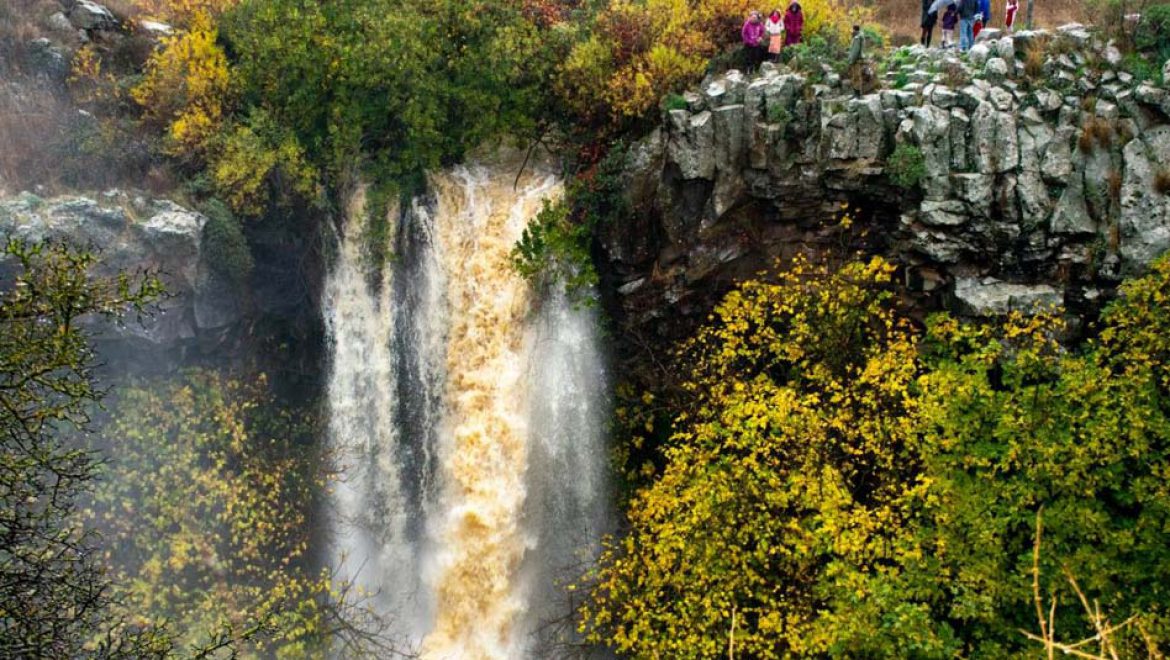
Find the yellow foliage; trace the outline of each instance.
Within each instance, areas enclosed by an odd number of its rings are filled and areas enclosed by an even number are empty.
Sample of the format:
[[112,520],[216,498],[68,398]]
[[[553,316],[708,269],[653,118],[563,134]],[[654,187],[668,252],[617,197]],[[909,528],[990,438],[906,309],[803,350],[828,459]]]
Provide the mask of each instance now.
[[189,26],[201,14],[213,17],[217,17],[238,4],[240,0],[135,0],[134,4],[145,14],[161,20],[167,21],[179,26]]
[[150,620],[171,619],[181,646],[199,644],[226,628],[232,636],[257,624],[273,632],[273,640],[253,640],[257,657],[269,657],[263,646],[273,642],[283,654],[303,647],[322,613],[317,604],[330,589],[329,580],[308,570],[310,501],[330,476],[320,466],[320,457],[303,448],[314,429],[304,416],[281,409],[269,392],[263,374],[246,383],[206,371],[192,371],[174,381],[142,383],[120,389],[107,435],[118,439],[118,452],[86,512],[90,524],[104,531],[107,559],[119,590],[115,601],[120,611]]
[[101,57],[92,44],[85,44],[75,52],[68,81],[75,98],[82,104],[91,105],[105,105],[116,103],[119,99],[121,94],[115,75],[103,69]]
[[598,81],[608,81],[614,70],[613,56],[609,48],[597,34],[576,44],[563,63],[554,83],[556,90],[573,112],[585,117],[592,117],[604,112],[604,102],[600,94],[582,93],[582,90],[597,90]]
[[643,2],[613,0],[598,16],[591,37],[577,43],[561,65],[556,91],[573,110],[595,119],[607,118],[616,123],[643,116],[655,107],[662,96],[696,82],[705,70],[707,59],[717,52],[719,45],[736,39],[743,4],[742,0],[716,0],[712,2],[688,0],[647,0]]
[[307,200],[316,200],[321,192],[316,173],[299,144],[292,136],[274,129],[262,115],[255,115],[250,123],[237,125],[227,136],[218,152],[214,155],[211,170],[213,182],[219,196],[227,202],[237,214],[248,216],[259,216],[263,211],[268,198],[265,185],[273,174],[280,173],[292,190]]
[[168,150],[174,155],[190,155],[201,159],[205,157],[211,142],[220,132],[233,92],[233,80],[226,56],[216,42],[218,32],[210,15],[204,11],[193,15],[188,30],[164,39],[162,48],[154,53],[148,61],[143,81],[131,91],[132,98],[143,108],[146,118],[166,125],[169,138]]
[[837,640],[819,626],[824,605],[811,587],[825,562],[834,557],[841,567],[838,577],[858,599],[867,597],[870,572],[891,571],[930,552],[909,540],[891,541],[891,529],[923,506],[923,490],[900,459],[902,448],[913,441],[911,388],[917,376],[917,344],[908,326],[895,318],[889,286],[894,267],[880,259],[849,265],[835,274],[800,260],[773,282],[751,281],[728,295],[715,311],[711,321],[684,349],[683,357],[692,367],[684,386],[695,399],[666,451],[667,467],[657,482],[634,497],[628,513],[632,531],[622,542],[610,541],[592,581],[591,600],[582,610],[582,633],[639,657],[715,657],[726,653],[732,635],[736,655],[759,658],[826,654]]

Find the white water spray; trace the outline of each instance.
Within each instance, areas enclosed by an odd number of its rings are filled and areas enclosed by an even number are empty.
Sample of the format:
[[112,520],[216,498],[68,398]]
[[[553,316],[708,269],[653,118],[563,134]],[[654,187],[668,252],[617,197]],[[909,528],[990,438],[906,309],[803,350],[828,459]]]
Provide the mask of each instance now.
[[509,266],[509,251],[544,199],[561,195],[561,182],[549,173],[529,170],[515,181],[517,162],[463,166],[430,178],[432,197],[413,203],[392,232],[391,255],[381,272],[372,273],[362,196],[357,195],[327,284],[324,309],[333,358],[329,392],[331,443],[346,473],[335,491],[335,560],[344,575],[378,596],[378,605],[399,624],[398,632],[417,640],[426,659],[517,658],[533,654],[541,622],[562,615],[559,583],[594,555],[606,522],[603,424],[606,386],[594,315],[555,294],[540,302]]

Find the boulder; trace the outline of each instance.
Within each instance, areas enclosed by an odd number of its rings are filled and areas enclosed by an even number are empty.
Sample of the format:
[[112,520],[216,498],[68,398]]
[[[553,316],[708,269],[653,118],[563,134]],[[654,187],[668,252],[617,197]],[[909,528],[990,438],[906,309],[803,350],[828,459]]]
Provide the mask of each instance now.
[[1011,312],[1034,313],[1050,310],[1063,305],[1063,293],[1051,285],[1043,284],[1020,284],[1004,282],[994,278],[961,277],[956,279],[954,294],[961,310],[967,314],[979,317],[987,317],[1005,315]]
[[[1015,42],[1012,36],[1004,36],[997,43],[996,50],[997,56],[1009,64],[1014,64],[1016,56]],[[1014,66],[1011,67],[1014,71]]]
[[1119,245],[1122,274],[1129,275],[1140,273],[1154,259],[1170,248],[1170,199],[1167,195],[1170,176],[1166,163],[1170,163],[1170,126],[1162,126],[1145,132],[1127,144],[1123,150],[1124,173],[1120,198]]
[[65,14],[62,12],[54,12],[48,19],[48,26],[58,32],[68,34],[73,33],[76,29]]
[[996,83],[1002,83],[1007,77],[1009,73],[1007,62],[999,57],[995,57],[987,60],[984,69],[984,74],[989,82]]
[[151,271],[158,274],[166,288],[168,297],[159,303],[159,313],[139,324],[131,323],[113,330],[113,339],[142,339],[159,348],[169,349],[180,342],[235,323],[243,313],[238,287],[215,274],[210,258],[203,250],[202,234],[206,221],[204,216],[165,200],[135,204],[123,193],[112,191],[100,199],[74,196],[44,200],[26,193],[10,199],[0,200],[0,240],[15,238],[31,241],[64,241],[93,250],[98,256],[93,272],[106,276],[121,272]]
[[668,161],[677,165],[683,179],[713,179],[715,170],[714,129],[714,121],[711,111],[705,111],[692,115],[681,109],[669,111],[670,129],[667,141]]
[[112,12],[104,6],[90,0],[77,0],[67,16],[72,26],[80,30],[116,30],[119,26],[119,22]]
[[38,74],[53,81],[61,83],[65,81],[69,74],[71,66],[69,55],[61,48],[54,45],[48,38],[38,38],[29,43],[27,58],[28,62],[35,68]]
[[990,48],[986,42],[978,42],[968,52],[968,60],[972,66],[979,67],[983,66],[990,56]]

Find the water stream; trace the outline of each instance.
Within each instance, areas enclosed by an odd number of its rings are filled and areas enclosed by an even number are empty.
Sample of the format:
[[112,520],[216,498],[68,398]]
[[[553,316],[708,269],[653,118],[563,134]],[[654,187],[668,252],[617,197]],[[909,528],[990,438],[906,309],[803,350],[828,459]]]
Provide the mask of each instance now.
[[[509,267],[508,252],[544,199],[562,194],[560,178],[531,165],[516,181],[517,161],[468,164],[429,177],[429,194],[392,213],[386,246],[371,245],[364,192],[355,193],[322,301],[332,358],[329,385],[330,443],[343,474],[333,491],[334,562],[340,574],[375,596],[378,607],[395,620],[396,632],[418,644],[425,659],[520,658],[537,654],[545,622],[564,616],[562,582],[596,554],[607,520],[603,422],[606,412],[606,379],[595,314],[553,291],[541,298]],[[375,273],[373,250],[385,251],[384,266]]]

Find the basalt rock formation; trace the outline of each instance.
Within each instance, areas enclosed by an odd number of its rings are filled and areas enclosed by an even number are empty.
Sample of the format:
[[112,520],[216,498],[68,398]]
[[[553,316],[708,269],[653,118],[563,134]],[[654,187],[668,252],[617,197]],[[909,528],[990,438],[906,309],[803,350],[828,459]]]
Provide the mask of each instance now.
[[627,223],[602,228],[600,247],[615,309],[629,330],[651,337],[676,337],[706,312],[733,282],[798,251],[846,256],[857,251],[883,254],[902,265],[907,291],[926,309],[945,307],[976,317],[1058,303],[1083,318],[1112,296],[1121,278],[1138,273],[1170,246],[1170,100],[1167,90],[1123,71],[1118,50],[1081,26],[1067,26],[1051,34],[1032,32],[983,41],[967,56],[918,48],[898,50],[885,65],[888,88],[861,95],[829,67],[810,73],[767,65],[753,78],[734,70],[706,79],[699,90],[685,94],[686,107],[665,112],[662,125],[631,148],[625,171],[628,195],[637,213]]

